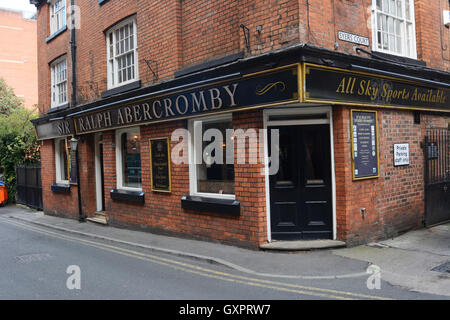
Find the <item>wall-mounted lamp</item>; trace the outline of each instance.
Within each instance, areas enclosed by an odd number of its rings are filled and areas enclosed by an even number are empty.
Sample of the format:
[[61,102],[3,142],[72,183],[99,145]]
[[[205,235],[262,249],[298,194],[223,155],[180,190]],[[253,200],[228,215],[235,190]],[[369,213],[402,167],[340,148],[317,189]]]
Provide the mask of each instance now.
[[78,143],[79,140],[74,137],[73,137],[69,140],[70,144],[70,149],[74,151],[77,151]]

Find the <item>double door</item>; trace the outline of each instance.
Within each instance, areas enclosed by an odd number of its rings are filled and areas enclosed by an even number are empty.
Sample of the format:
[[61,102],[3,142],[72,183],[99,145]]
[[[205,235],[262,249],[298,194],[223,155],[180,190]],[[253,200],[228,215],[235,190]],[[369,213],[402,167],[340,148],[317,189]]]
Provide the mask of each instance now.
[[[330,128],[328,124],[302,125],[269,127],[269,134],[273,134],[273,129],[279,129],[279,145],[273,149],[279,154],[279,168],[276,174],[271,175],[269,179],[270,193],[271,228],[272,238],[282,240],[311,239],[331,239],[333,235],[332,228],[332,206]],[[269,151],[272,149],[269,143]]]

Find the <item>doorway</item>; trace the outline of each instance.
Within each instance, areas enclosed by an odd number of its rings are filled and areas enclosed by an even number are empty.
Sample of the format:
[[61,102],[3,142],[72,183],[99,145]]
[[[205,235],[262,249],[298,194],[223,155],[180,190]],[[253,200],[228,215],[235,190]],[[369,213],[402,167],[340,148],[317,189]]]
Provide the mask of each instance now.
[[103,149],[103,135],[100,133],[95,135],[95,169],[96,191],[96,211],[101,212],[105,211],[105,203],[104,180],[104,172]]
[[[326,108],[327,112],[316,110],[309,114],[302,110],[297,114],[292,110],[288,110],[286,115],[282,113],[272,114],[268,113],[266,120],[268,153],[272,150],[279,155],[279,166],[277,171],[267,177],[270,221],[270,240],[297,240],[330,239],[335,238],[334,187],[334,169],[332,157],[331,130],[330,118],[331,110]],[[277,131],[271,129],[278,129],[279,137],[278,147],[272,148],[271,135]]]

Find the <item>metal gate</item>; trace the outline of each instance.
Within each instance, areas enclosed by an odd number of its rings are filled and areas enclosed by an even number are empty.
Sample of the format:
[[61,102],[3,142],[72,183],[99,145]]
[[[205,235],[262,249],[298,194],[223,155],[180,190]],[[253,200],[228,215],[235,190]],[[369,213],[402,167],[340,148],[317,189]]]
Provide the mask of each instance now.
[[41,176],[41,167],[34,165],[23,165],[21,166],[17,166],[16,170],[17,188],[16,198],[16,202],[33,208],[39,210],[43,209],[42,193]]
[[427,129],[425,140],[425,225],[430,226],[438,224],[443,222],[450,221],[450,129]]

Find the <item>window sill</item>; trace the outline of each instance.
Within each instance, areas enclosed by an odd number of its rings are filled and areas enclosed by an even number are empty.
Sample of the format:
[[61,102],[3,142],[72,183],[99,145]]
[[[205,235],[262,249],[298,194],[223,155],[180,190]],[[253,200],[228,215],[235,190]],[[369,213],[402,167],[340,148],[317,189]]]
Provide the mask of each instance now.
[[235,200],[227,199],[211,198],[195,196],[183,196],[181,199],[182,208],[184,209],[205,212],[211,212],[224,214],[234,216],[240,216],[240,202]]
[[48,43],[55,38],[61,34],[65,31],[67,30],[67,25],[65,26],[54,33],[48,37],[47,37],[45,41],[47,42],[45,43]]
[[68,103],[55,107],[51,107],[53,108],[48,109],[46,113],[48,114],[63,110],[69,108],[69,104]]
[[145,193],[141,191],[130,191],[126,190],[112,189],[110,192],[111,199],[119,201],[132,202],[142,204],[146,203],[145,202]]
[[60,183],[55,183],[51,185],[51,188],[52,192],[57,193],[66,193],[66,194],[70,193],[70,188],[71,188],[70,184]]
[[111,96],[114,95],[126,92],[131,90],[136,89],[141,87],[141,82],[142,81],[138,80],[127,84],[116,87],[106,90],[101,93],[101,98],[106,98]]

